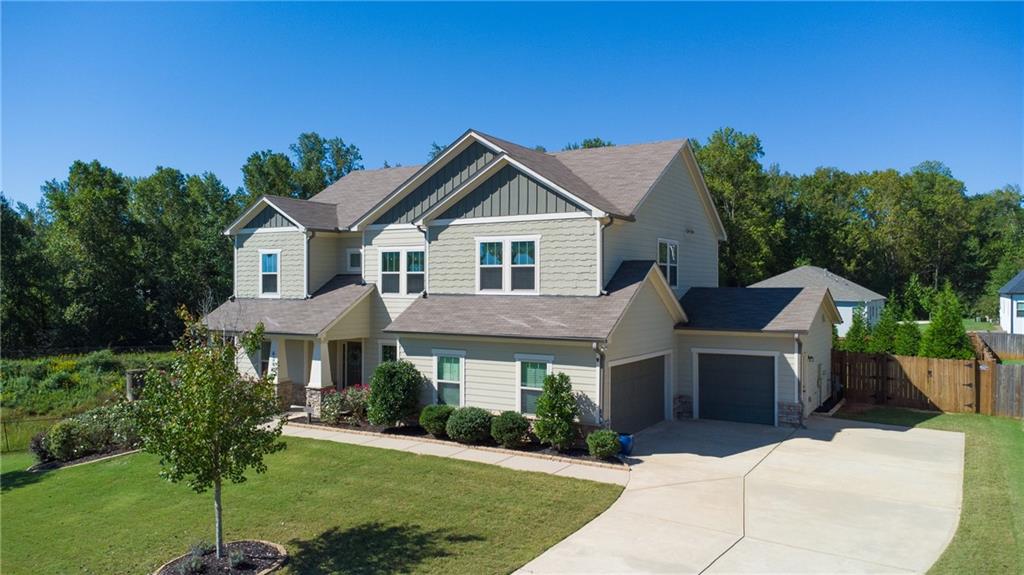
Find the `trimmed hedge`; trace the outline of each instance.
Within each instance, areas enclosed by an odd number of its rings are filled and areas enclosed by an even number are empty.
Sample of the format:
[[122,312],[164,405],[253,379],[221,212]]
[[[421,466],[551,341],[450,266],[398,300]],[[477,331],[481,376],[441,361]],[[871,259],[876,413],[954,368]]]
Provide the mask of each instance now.
[[529,429],[529,421],[520,413],[513,411],[506,411],[493,418],[491,426],[491,436],[498,443],[504,447],[509,448],[515,448],[520,447],[526,442]]
[[490,436],[492,417],[490,412],[478,407],[462,407],[454,410],[446,423],[446,433],[452,439],[461,443],[478,443],[486,441]]
[[429,433],[433,436],[439,438],[443,438],[447,436],[446,427],[450,417],[455,410],[454,406],[442,404],[427,405],[421,412],[419,418],[420,425]]
[[604,459],[613,457],[620,452],[621,446],[618,434],[612,430],[608,429],[595,430],[586,436],[586,441],[589,453],[591,456]]
[[423,384],[423,378],[419,371],[408,361],[383,362],[375,369],[371,379],[367,415],[369,422],[375,425],[396,425],[415,413],[419,403],[419,397]]

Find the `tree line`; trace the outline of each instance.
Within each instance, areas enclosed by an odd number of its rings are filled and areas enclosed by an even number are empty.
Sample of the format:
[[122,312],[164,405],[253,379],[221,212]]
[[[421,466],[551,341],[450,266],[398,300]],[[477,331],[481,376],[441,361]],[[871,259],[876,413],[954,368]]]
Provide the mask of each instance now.
[[[232,242],[221,233],[253,199],[262,194],[309,198],[340,177],[363,166],[359,146],[312,132],[301,134],[287,152],[258,150],[242,165],[243,186],[231,191],[213,173],[188,174],[171,167],[157,167],[151,175],[131,178],[97,161],[74,161],[65,177],[43,183],[41,201],[34,208],[0,198],[0,264],[0,346],[5,350],[169,344],[183,329],[175,311],[179,303],[199,314],[214,308],[232,293]],[[995,315],[997,288],[1024,266],[1024,203],[1017,185],[971,196],[943,163],[925,162],[904,173],[894,169],[852,173],[825,167],[799,176],[762,164],[763,148],[759,137],[723,127],[694,148],[730,239],[721,247],[720,276],[722,285],[746,285],[803,264],[819,265],[883,294],[911,284],[935,292],[948,280],[972,313]],[[565,145],[569,149],[614,145],[598,137]],[[434,144],[427,157],[440,152]],[[915,315],[928,314],[922,305]]]

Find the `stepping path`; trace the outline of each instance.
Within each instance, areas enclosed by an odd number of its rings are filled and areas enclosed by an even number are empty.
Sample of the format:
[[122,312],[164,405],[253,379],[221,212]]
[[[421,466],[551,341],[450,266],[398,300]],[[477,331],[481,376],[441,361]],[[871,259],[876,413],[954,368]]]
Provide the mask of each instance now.
[[529,471],[606,483],[625,485],[629,479],[629,468],[616,469],[611,467],[569,462],[563,459],[555,459],[497,449],[482,448],[413,437],[390,437],[372,433],[358,433],[290,422],[283,427],[283,434],[287,436],[321,440],[401,451],[424,455],[463,460],[495,465],[521,471]]

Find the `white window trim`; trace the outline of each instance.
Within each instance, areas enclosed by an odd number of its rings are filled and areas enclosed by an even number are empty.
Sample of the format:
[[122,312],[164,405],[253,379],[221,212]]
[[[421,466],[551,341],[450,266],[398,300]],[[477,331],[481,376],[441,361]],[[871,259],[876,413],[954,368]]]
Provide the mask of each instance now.
[[[360,248],[347,248],[345,251],[345,269],[350,273],[362,273],[363,263],[363,250]],[[351,255],[354,253],[360,253],[360,267],[352,267],[350,263],[351,261]]]
[[516,411],[521,414],[531,417],[535,414],[524,414],[522,404],[522,393],[523,389],[536,390],[536,388],[529,388],[522,386],[521,379],[522,369],[521,364],[524,362],[542,362],[546,363],[546,375],[552,375],[554,370],[554,356],[546,355],[522,354],[514,354],[515,366],[516,409]]
[[667,272],[665,278],[670,287],[674,289],[678,288],[679,282],[679,260],[680,256],[679,247],[679,241],[666,238],[658,238],[657,242],[656,255],[655,260],[660,270],[660,247],[662,243],[670,244],[675,246],[676,260],[676,264],[665,263],[668,272],[670,267],[674,267],[676,270],[676,283],[672,285],[671,278],[671,274]]
[[[541,235],[526,235],[524,236],[489,236],[475,237],[474,248],[474,254],[475,290],[477,294],[530,295],[539,295],[541,291]],[[534,242],[534,263],[535,273],[534,290],[526,291],[520,290],[512,291],[511,286],[511,242],[530,241]],[[502,243],[502,290],[481,290],[480,285],[480,243],[498,243]]]
[[1020,318],[1024,317],[1024,301],[1019,300],[1015,300],[1014,303],[1015,304],[1014,309],[1014,318]]
[[[258,293],[260,298],[277,299],[281,298],[282,286],[282,258],[280,249],[260,249],[257,261]],[[273,254],[277,256],[277,291],[273,293],[265,293],[263,290],[263,284],[262,280],[264,273],[262,270],[262,257],[266,254]]]
[[397,339],[379,339],[377,348],[378,352],[378,365],[383,363],[383,346],[394,346],[396,349],[396,361],[401,359],[401,349],[398,345]]
[[[378,264],[377,285],[382,297],[394,298],[415,299],[420,297],[423,292],[411,294],[406,294],[407,282],[407,252],[423,252],[424,256],[424,290],[426,289],[427,273],[427,268],[429,264],[426,259],[426,251],[422,245],[418,246],[390,247],[379,247],[377,250]],[[392,252],[400,252],[399,284],[399,293],[386,293],[382,291],[383,284],[382,279],[384,273],[396,273],[394,272],[383,272],[383,254]]]
[[[458,382],[460,392],[459,407],[465,406],[466,388],[465,381],[466,377],[465,366],[465,358],[466,354],[464,350],[431,349],[433,366],[432,369],[431,379],[434,388],[433,401],[434,405],[438,403],[440,384],[437,376],[438,360],[439,357],[458,357],[460,366],[460,381]],[[455,383],[446,380],[445,383]]]

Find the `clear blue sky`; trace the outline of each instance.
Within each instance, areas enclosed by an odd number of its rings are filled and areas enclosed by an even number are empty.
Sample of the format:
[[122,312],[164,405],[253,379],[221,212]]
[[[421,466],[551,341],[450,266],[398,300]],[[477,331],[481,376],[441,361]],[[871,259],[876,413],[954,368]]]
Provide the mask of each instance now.
[[233,188],[241,184],[240,166],[251,152],[267,148],[284,152],[302,130],[340,137],[361,147],[367,168],[389,163],[422,164],[432,141],[446,143],[470,126],[520,143],[558,149],[568,141],[596,135],[622,144],[686,136],[704,139],[717,127],[729,126],[761,136],[768,161],[800,174],[825,164],[853,171],[891,167],[904,170],[924,160],[943,160],[973,193],[1022,181],[1024,114],[1024,4],[519,4],[76,4],[4,2],[2,12],[2,188],[12,200],[35,204],[44,180],[65,177],[71,161],[96,159],[128,175],[141,176],[164,164],[190,173],[212,171]]

